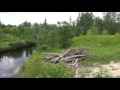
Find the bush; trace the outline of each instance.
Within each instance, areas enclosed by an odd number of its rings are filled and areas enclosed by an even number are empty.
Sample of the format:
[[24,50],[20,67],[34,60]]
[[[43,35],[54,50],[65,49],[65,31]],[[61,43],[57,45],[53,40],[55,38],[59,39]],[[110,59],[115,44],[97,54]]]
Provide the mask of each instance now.
[[44,44],[42,45],[36,45],[38,46],[37,50],[39,51],[43,51],[48,49],[48,46]]
[[16,46],[14,42],[10,42],[9,45],[9,46],[14,47]]
[[31,44],[32,42],[31,41],[26,39],[27,40],[25,40],[27,45]]
[[115,33],[116,36],[120,36],[120,33]]
[[97,28],[96,23],[93,23],[93,24],[89,29],[87,32],[87,35],[98,35],[99,34],[98,27]]
[[103,35],[109,35],[109,34],[107,30],[103,30]]
[[0,51],[4,51],[10,49],[12,47],[8,46],[0,46]]
[[14,48],[22,46],[24,44],[20,41],[15,41],[17,42],[10,42],[9,45],[10,46]]
[[35,57],[32,57],[28,63],[24,64],[24,70],[23,77],[28,78],[70,78],[74,77],[75,73],[76,72],[67,69],[66,65],[62,62],[58,64],[54,64],[50,63],[40,60],[38,56],[33,56]]
[[94,35],[91,29],[90,28],[87,32],[87,35]]

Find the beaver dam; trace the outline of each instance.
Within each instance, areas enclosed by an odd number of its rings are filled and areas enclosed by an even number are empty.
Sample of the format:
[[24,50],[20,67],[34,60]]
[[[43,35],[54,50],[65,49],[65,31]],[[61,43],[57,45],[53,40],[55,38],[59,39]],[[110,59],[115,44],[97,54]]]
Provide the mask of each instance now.
[[85,60],[89,59],[87,58],[92,58],[95,56],[93,55],[88,54],[88,52],[86,52],[90,49],[84,48],[71,48],[66,51],[61,53],[42,53],[47,55],[48,56],[44,57],[44,60],[48,61],[48,62],[56,64],[62,61],[66,63],[68,68],[70,69],[71,68],[75,68],[76,70],[76,76],[78,72],[77,69],[78,65],[79,67],[79,62]]

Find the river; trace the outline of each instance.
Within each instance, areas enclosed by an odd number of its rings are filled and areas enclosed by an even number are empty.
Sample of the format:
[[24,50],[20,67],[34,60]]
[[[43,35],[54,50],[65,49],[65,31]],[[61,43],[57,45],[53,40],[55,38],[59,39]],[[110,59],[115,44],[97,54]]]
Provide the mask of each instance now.
[[35,51],[35,46],[28,46],[30,47],[25,47],[20,49],[8,51],[6,52],[0,52],[0,78],[7,78],[11,77],[15,72],[16,74],[23,63],[27,62],[30,57]]

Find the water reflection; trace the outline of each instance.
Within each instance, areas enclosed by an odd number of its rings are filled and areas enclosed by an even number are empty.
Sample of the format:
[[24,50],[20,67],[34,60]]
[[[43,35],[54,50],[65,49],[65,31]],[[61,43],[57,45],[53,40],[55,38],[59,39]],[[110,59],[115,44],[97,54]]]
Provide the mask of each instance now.
[[22,64],[24,62],[28,60],[31,55],[35,52],[35,47],[31,46],[33,47],[29,47],[17,50],[13,50],[8,52],[2,53],[0,53],[0,77],[11,77],[14,73],[18,71],[18,70]]

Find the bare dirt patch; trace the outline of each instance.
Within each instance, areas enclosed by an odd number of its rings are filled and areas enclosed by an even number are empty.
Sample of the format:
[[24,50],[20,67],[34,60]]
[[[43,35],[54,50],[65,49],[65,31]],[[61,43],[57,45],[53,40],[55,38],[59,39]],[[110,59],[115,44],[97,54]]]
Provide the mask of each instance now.
[[[79,77],[92,78],[95,77],[95,73],[99,73],[101,70],[104,70],[105,73],[107,73],[109,76],[112,76],[112,77],[117,77],[117,76],[120,76],[120,63],[116,63],[113,61],[110,62],[110,64],[106,64],[106,65],[99,65],[99,66],[94,66],[94,67],[79,67],[78,70],[79,71]],[[105,71],[106,70],[106,71]]]
[[120,63],[114,63],[113,60],[110,64],[106,65],[102,65],[103,68],[107,69],[110,75],[116,77],[116,76],[120,76]]

